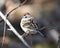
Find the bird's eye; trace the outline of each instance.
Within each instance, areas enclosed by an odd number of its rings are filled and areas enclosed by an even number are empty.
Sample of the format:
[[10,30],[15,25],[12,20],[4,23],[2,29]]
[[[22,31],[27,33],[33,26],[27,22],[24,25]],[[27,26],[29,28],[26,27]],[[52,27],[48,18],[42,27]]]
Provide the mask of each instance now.
[[24,17],[27,18],[27,16]]

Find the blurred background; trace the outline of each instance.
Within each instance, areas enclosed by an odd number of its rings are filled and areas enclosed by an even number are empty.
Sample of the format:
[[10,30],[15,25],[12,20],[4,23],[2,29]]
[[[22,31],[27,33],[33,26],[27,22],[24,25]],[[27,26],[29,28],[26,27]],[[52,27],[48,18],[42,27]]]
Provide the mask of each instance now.
[[[22,35],[24,32],[21,28],[20,26],[20,22],[23,15],[27,13],[30,13],[35,19],[34,18],[35,23],[37,23],[39,29],[44,28],[42,27],[46,27],[42,30],[41,29],[42,34],[43,32],[46,37],[46,38],[39,37],[41,36],[38,34],[34,35],[30,35],[33,37],[30,37],[29,35],[25,37],[25,39],[28,43],[30,46],[32,44],[31,48],[57,48],[58,39],[60,30],[60,0],[27,0],[25,4],[20,7],[12,12],[13,13],[9,14],[8,19],[18,32]],[[6,30],[5,36],[5,40],[3,44],[3,47],[2,48],[27,48],[15,35],[12,31],[10,31]],[[5,14],[6,14],[16,7],[18,6],[26,0],[0,0],[0,11],[2,11],[4,15]],[[2,45],[3,35],[4,30],[3,32],[4,29],[4,22],[1,22],[0,25],[0,48],[1,48]],[[0,21],[2,19],[0,16]],[[8,25],[7,28],[9,28]]]

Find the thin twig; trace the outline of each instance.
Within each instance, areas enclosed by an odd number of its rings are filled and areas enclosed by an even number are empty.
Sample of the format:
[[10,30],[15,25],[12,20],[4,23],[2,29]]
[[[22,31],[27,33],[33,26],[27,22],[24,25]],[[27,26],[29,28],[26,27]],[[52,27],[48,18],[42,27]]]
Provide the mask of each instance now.
[[1,48],[3,48],[4,43],[5,39],[6,27],[6,22],[4,22],[4,30],[3,35],[2,44]]

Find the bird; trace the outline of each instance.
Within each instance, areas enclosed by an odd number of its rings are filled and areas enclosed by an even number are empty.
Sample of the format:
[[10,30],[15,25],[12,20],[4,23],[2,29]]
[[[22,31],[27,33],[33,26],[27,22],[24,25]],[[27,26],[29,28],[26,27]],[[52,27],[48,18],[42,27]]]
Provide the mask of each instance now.
[[40,36],[44,37],[44,34],[41,32],[40,31],[38,28],[39,27],[35,24],[37,23],[34,23],[34,17],[29,13],[27,13],[23,16],[22,16],[20,24],[21,28],[24,32],[23,36],[22,34],[23,37],[28,35],[30,33],[31,34],[35,34],[39,33],[40,35]]

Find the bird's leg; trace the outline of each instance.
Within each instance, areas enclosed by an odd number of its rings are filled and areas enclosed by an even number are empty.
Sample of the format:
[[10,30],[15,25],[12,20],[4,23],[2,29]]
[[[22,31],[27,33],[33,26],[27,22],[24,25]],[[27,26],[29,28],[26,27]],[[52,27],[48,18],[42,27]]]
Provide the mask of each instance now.
[[27,30],[29,31],[25,31],[27,32],[23,34],[22,37],[26,37],[29,33],[31,31]]
[[32,37],[31,32],[29,32],[29,37],[31,42],[30,43],[32,48]]
[[25,33],[21,36],[24,37],[25,37],[29,34]]

